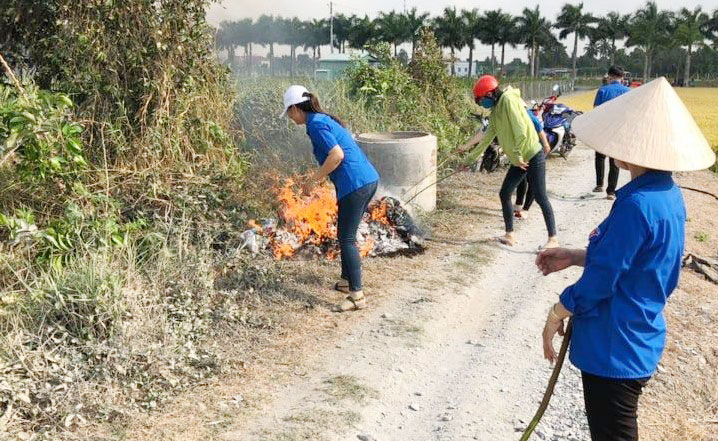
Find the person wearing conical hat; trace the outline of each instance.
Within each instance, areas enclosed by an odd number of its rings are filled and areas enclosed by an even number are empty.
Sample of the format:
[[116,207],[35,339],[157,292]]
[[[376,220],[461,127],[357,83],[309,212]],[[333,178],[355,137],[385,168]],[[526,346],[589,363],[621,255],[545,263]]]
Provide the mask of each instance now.
[[[614,65],[610,67],[604,79],[603,85],[599,88],[594,101],[594,108],[609,101],[630,91],[630,89],[623,84],[625,73],[622,67]],[[608,184],[606,188],[606,195],[609,200],[615,199],[617,186],[619,177],[619,169],[613,158],[609,158],[609,163]],[[606,155],[597,151],[595,155],[596,186],[592,192],[601,193],[604,189],[603,185],[605,176],[605,171]]]
[[679,97],[663,77],[598,107],[573,121],[573,129],[578,139],[595,150],[615,159],[621,168],[630,172],[632,180],[619,190],[610,214],[589,236],[587,249],[552,249],[541,252],[535,263],[545,275],[576,265],[584,267],[582,276],[562,293],[558,302],[551,307],[543,332],[544,357],[553,362],[557,358],[552,341],[556,333],[563,334],[565,319],[572,316],[573,334],[570,349],[570,360],[582,373],[586,412],[593,441],[638,441],[637,415],[638,399],[643,387],[656,370],[665,345],[666,326],[662,312],[668,298],[677,286],[684,247],[686,212],[682,195],[672,176],[672,172],[704,169],[714,165],[716,158],[707,141]]

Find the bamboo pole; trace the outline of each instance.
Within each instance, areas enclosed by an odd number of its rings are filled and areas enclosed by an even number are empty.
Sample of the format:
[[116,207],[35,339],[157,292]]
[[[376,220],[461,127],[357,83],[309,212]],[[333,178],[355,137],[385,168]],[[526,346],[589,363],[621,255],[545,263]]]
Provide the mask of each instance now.
[[568,322],[563,340],[558,357],[557,361],[542,400],[536,413],[521,437],[519,441],[528,441],[537,426],[541,420],[547,408],[554,391],[554,389],[563,365],[571,337],[573,322],[572,324],[572,317]]

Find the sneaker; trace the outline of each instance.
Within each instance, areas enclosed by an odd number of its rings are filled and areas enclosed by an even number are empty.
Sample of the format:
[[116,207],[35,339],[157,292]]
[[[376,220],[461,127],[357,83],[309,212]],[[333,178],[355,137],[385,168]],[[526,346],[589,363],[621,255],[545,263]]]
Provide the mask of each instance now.
[[616,198],[616,194],[614,193],[608,193],[606,199],[609,200],[615,200]]
[[602,193],[604,190],[602,186],[596,186],[593,190],[594,193]]

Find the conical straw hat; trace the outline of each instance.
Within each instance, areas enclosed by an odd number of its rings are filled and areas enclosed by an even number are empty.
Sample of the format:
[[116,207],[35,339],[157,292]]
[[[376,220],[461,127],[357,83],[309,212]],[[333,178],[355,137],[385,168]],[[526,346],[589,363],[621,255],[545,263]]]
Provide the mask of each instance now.
[[690,171],[708,168],[715,163],[716,157],[708,142],[684,104],[665,78],[661,77],[599,106],[574,120],[572,124],[572,129],[579,140],[598,152],[618,160],[651,169],[667,171]]

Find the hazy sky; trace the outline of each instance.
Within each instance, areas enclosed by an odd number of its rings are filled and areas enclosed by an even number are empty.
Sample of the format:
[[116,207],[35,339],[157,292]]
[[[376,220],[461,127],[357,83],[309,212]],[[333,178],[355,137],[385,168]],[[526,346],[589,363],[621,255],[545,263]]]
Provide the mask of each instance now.
[[[554,20],[565,1],[550,0],[539,3],[527,0],[506,0],[493,2],[476,0],[458,0],[454,1],[428,0],[343,0],[334,2],[334,12],[338,13],[375,16],[381,11],[404,11],[405,2],[408,9],[415,7],[437,16],[446,6],[455,6],[459,9],[469,9],[490,10],[499,8],[517,15],[526,7],[532,8],[539,4],[543,14]],[[222,21],[250,17],[255,18],[263,14],[270,14],[305,19],[329,17],[329,0],[282,0],[262,1],[240,0],[224,0],[211,6],[208,12],[208,20],[215,25]],[[645,0],[584,0],[585,9],[597,15],[601,15],[611,11],[618,11],[624,14],[633,11],[645,5]],[[699,5],[705,10],[713,10],[718,8],[718,0],[656,0],[659,7],[666,9],[676,9],[682,7],[692,8]],[[511,50],[507,50],[507,62],[516,57],[526,58],[526,51],[521,49]],[[479,46],[476,57],[483,59],[490,55],[490,48]],[[572,41],[564,40],[570,54],[572,48]],[[468,51],[464,51],[463,57],[467,57]],[[262,53],[261,49],[256,53]]]

